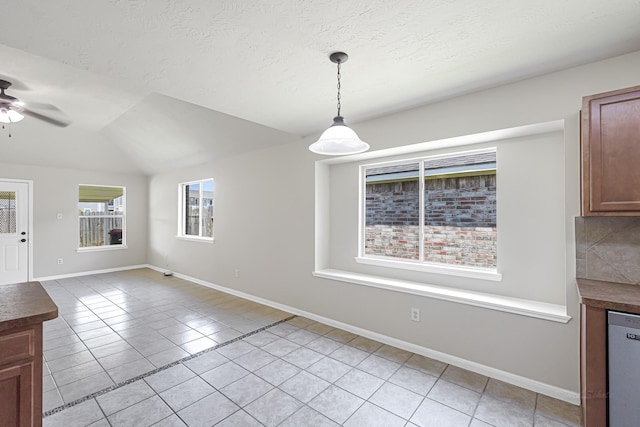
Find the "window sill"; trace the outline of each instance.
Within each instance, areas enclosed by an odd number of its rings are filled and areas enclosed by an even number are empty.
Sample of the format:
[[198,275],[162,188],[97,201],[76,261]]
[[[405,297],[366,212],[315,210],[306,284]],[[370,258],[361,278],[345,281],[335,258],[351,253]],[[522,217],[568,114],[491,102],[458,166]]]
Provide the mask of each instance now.
[[176,239],[195,242],[212,244],[216,241],[215,240],[214,238],[203,238],[199,237],[183,236],[178,235],[177,234]]
[[129,247],[126,245],[105,245],[107,246],[89,247],[78,248],[77,247],[76,252],[80,253],[81,252],[91,252],[104,251],[117,250],[126,249]]
[[497,272],[496,269],[487,268],[458,266],[454,265],[436,264],[397,260],[393,260],[385,258],[361,257],[356,257],[355,260],[357,263],[384,267],[408,270],[448,275],[491,281],[502,281],[502,274]]
[[311,273],[316,277],[390,290],[473,306],[556,322],[561,323],[566,323],[572,318],[566,314],[566,306],[542,302],[452,288],[448,288],[408,281],[394,279],[378,276],[368,275],[332,269],[323,269]]

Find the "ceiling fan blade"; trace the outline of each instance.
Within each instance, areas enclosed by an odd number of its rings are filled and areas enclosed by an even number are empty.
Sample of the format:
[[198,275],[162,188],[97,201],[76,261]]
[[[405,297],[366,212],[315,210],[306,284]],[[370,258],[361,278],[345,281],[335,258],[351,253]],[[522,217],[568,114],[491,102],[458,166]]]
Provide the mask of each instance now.
[[26,108],[20,113],[46,122],[59,127],[64,127],[68,126],[71,122],[69,120],[53,118],[33,111]]
[[20,101],[21,105],[25,108],[33,110],[50,110],[62,112],[59,108],[54,105],[45,103],[29,102],[24,102]]

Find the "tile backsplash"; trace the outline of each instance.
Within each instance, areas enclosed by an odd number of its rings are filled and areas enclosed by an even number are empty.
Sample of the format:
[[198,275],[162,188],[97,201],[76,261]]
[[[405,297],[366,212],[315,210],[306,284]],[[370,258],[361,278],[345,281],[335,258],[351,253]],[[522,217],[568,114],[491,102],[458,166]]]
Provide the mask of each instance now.
[[583,278],[634,284],[640,284],[640,217],[575,217],[576,233],[576,256],[577,262],[576,269],[578,278]]

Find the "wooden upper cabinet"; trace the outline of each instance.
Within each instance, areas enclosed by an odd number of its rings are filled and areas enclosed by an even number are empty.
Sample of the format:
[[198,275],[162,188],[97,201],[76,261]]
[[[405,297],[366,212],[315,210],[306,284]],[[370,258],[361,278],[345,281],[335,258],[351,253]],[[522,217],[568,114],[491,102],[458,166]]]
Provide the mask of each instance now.
[[589,96],[583,98],[581,151],[582,155],[582,216],[640,216],[640,86],[630,88]]

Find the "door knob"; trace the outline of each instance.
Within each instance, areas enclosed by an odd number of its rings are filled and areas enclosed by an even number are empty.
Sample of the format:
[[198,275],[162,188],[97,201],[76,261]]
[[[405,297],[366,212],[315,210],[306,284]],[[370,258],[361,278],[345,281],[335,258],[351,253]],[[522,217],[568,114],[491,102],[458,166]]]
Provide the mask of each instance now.
[[26,242],[26,239],[24,238],[19,241],[21,242]]

